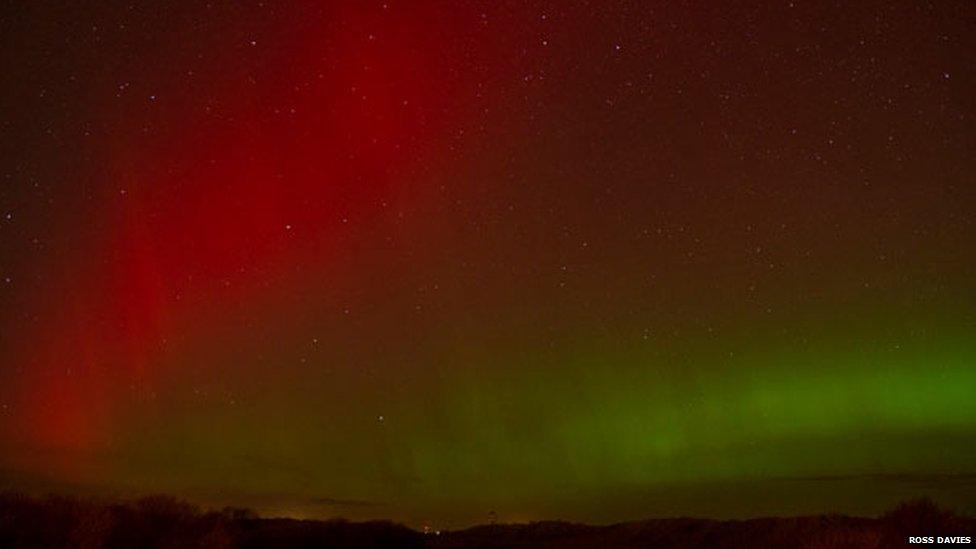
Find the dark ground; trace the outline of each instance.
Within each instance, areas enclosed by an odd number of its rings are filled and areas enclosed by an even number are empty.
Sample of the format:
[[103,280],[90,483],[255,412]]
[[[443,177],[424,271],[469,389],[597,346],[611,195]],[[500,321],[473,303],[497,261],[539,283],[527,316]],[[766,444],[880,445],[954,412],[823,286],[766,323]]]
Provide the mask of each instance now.
[[976,518],[961,517],[925,499],[904,503],[879,518],[863,518],[834,515],[787,518],[765,518],[737,521],[723,521],[699,519],[658,519],[605,526],[592,526],[560,522],[476,526],[464,530],[426,534],[386,521],[352,523],[343,520],[313,521],[259,518],[248,510],[229,508],[219,511],[203,512],[185,502],[166,496],[154,496],[126,503],[106,503],[55,496],[37,498],[16,494],[0,494],[0,547],[34,548],[41,547],[118,548],[237,547],[349,547],[353,548],[408,547],[454,548],[477,547],[529,548],[534,547],[611,548],[617,547],[708,548],[872,548],[909,546],[908,536],[975,536]]

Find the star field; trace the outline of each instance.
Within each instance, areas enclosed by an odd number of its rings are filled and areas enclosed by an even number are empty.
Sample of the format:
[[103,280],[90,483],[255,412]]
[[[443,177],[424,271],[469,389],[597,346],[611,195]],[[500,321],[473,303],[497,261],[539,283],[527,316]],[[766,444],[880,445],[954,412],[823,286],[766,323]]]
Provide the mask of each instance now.
[[973,7],[968,2],[762,2],[744,6],[643,2],[422,2],[341,3],[7,4],[0,15],[0,452],[0,487],[104,494],[166,492],[207,504],[248,505],[268,514],[381,518],[446,527],[485,521],[490,510],[502,521],[559,518],[601,523],[665,515],[750,516],[833,511],[870,514],[923,492],[951,505],[972,505],[972,488],[950,480],[974,473],[976,421],[976,267]]

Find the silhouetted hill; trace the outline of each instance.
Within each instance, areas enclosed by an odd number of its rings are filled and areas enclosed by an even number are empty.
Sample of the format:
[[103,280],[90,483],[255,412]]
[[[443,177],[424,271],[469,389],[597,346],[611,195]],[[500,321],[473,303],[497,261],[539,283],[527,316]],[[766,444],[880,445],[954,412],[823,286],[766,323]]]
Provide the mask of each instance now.
[[478,526],[437,536],[428,546],[442,548],[492,547],[497,548],[536,548],[551,547],[584,548],[804,548],[814,549],[907,547],[909,536],[974,536],[976,532],[976,519],[957,516],[926,499],[904,503],[880,518],[864,518],[835,515],[722,521],[702,519],[658,519],[605,526],[591,526],[560,522],[539,522],[526,524]]
[[478,547],[517,548],[554,547],[583,548],[806,548],[813,549],[906,547],[910,536],[973,536],[976,531],[976,519],[957,516],[926,499],[904,503],[880,518],[858,518],[839,515],[723,521],[699,519],[659,519],[602,526],[593,526],[555,521],[477,526],[462,530],[426,535],[389,521],[351,522],[340,519],[324,521],[260,518],[248,510],[233,508],[204,512],[191,505],[167,496],[153,496],[126,503],[104,503],[60,496],[35,498],[17,494],[0,494],[0,547],[27,548],[131,548],[223,547],[258,548],[271,547],[374,548],[401,547],[459,548]]

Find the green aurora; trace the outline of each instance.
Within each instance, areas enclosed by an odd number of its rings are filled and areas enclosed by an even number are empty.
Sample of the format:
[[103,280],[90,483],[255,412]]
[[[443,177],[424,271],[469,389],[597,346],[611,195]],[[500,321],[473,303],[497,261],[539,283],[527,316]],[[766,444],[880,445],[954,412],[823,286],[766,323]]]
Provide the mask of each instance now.
[[8,3],[1,18],[0,177],[0,489],[110,496],[169,493],[206,506],[247,506],[267,515],[393,519],[414,526],[454,527],[482,522],[557,519],[604,523],[661,516],[749,517],[820,513],[877,514],[906,499],[927,496],[963,512],[976,513],[976,37],[976,2],[690,4],[652,1],[516,2],[358,1],[309,3]]

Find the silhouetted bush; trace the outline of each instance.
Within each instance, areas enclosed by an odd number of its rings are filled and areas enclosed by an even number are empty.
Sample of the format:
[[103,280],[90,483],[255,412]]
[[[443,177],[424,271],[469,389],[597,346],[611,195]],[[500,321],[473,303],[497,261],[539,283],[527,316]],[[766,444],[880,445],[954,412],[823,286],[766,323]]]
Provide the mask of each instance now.
[[973,537],[976,533],[976,520],[959,516],[948,510],[940,507],[930,499],[924,498],[901,503],[881,518],[884,523],[884,547],[900,547],[905,545],[909,536],[968,536]]

